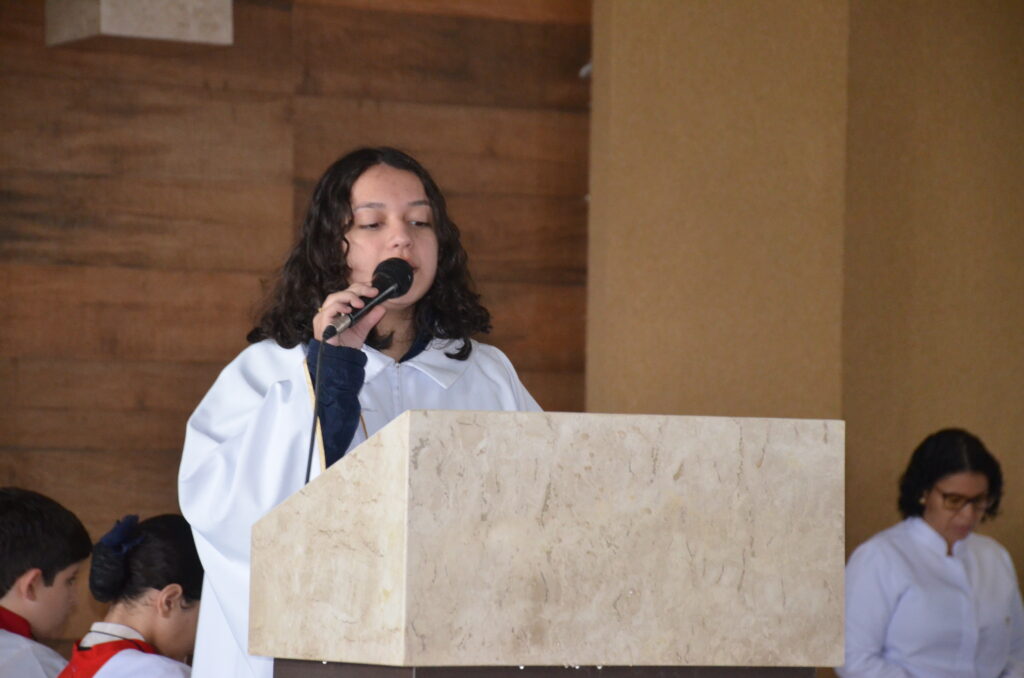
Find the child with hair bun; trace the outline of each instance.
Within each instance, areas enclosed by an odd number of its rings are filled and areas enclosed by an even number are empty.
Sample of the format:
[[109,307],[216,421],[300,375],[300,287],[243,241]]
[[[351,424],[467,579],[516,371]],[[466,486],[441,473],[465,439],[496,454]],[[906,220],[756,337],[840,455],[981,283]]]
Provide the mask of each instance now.
[[112,603],[104,620],[93,624],[88,634],[74,646],[71,660],[58,678],[114,678],[133,676],[152,678],[180,678],[190,676],[191,668],[183,661],[193,652],[203,578],[203,571],[189,526],[181,515],[165,514],[139,522],[137,516],[130,515],[119,521],[94,547],[89,582],[91,592],[98,601]]

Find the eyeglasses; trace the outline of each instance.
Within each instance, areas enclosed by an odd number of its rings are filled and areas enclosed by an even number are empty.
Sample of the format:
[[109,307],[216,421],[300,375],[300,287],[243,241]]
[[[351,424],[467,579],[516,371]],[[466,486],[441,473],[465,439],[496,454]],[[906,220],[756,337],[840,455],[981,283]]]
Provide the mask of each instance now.
[[971,504],[973,508],[981,512],[987,511],[992,505],[994,501],[986,492],[973,497],[969,497],[956,493],[948,493],[936,488],[932,488],[941,495],[944,508],[951,511],[958,512],[967,504]]

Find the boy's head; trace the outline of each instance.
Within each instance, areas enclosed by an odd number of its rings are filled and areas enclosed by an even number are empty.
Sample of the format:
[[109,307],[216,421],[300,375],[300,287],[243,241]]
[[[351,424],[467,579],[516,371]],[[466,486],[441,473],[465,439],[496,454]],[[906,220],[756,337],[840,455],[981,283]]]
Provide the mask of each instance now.
[[12,487],[2,487],[0,491],[0,605],[26,619],[35,637],[54,637],[60,632],[74,608],[76,598],[75,577],[81,564],[91,554],[92,546],[88,533],[75,515],[56,502],[36,492]]

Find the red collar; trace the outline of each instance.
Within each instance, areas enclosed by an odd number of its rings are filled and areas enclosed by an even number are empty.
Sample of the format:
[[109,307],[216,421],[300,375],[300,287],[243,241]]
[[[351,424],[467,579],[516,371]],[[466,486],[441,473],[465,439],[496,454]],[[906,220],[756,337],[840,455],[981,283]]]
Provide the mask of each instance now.
[[30,624],[26,619],[2,606],[0,606],[0,629],[22,636],[33,641]]
[[57,678],[92,678],[105,664],[108,660],[121,651],[134,649],[149,654],[157,654],[156,649],[151,645],[143,641],[126,639],[97,644],[87,649],[81,649],[78,642],[74,646],[71,659]]

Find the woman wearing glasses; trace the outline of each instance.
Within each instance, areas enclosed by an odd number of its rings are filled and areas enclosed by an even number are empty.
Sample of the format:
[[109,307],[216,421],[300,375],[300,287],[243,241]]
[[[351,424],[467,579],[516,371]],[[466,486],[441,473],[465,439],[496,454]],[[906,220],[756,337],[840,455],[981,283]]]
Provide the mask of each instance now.
[[1002,494],[1002,474],[998,463],[978,438],[963,430],[945,429],[926,438],[914,452],[900,483],[899,509],[905,520],[873,537],[855,550],[846,569],[846,664],[836,670],[844,678],[936,678],[972,676],[979,678],[1024,677],[1024,613],[1013,564],[1006,550],[993,539],[972,533],[978,523],[997,514]]

